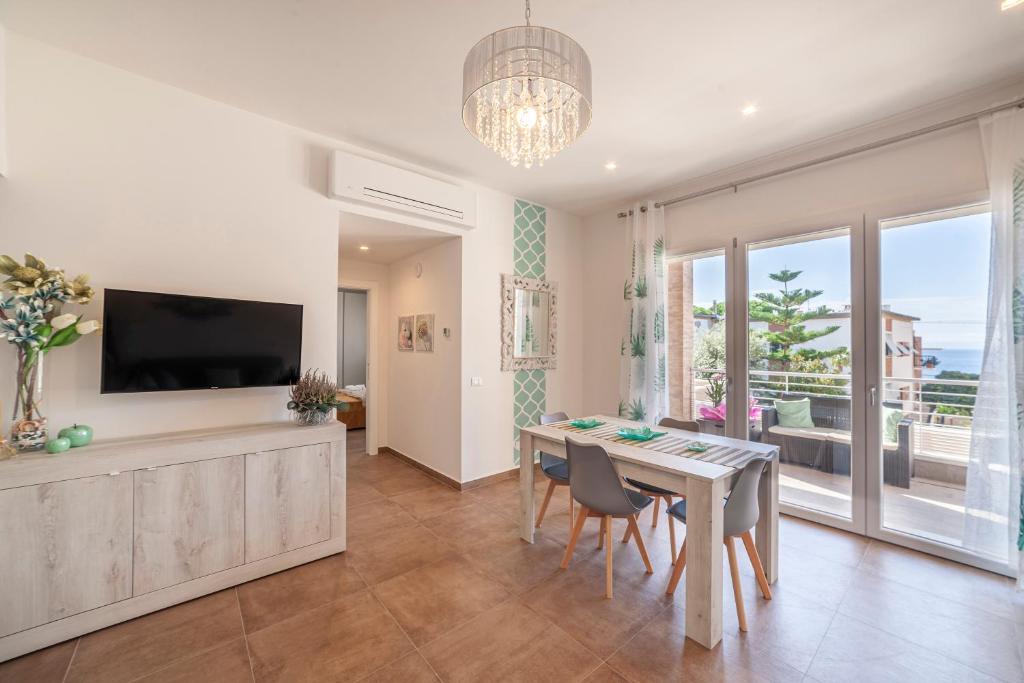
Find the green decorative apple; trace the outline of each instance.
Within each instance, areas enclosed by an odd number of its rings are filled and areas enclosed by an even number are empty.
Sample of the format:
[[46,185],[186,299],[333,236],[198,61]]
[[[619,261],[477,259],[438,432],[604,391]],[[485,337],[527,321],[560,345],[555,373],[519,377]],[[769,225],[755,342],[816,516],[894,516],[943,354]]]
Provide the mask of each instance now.
[[73,426],[64,428],[59,432],[58,436],[69,440],[71,447],[79,447],[87,445],[92,441],[93,435],[93,430],[90,426],[74,424]]
[[69,450],[73,444],[67,437],[57,437],[59,438],[52,439],[46,442],[45,447],[47,452],[51,454],[58,454]]

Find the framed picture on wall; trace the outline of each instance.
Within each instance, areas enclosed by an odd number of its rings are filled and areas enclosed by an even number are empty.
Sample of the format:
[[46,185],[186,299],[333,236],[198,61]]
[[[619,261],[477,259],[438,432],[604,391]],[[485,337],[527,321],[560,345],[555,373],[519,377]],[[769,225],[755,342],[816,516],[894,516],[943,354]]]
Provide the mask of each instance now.
[[414,342],[413,342],[415,323],[415,317],[411,316],[400,316],[398,319],[398,351],[414,351]]
[[414,338],[415,348],[416,352],[432,352],[434,349],[434,314],[417,314],[415,322],[415,334]]

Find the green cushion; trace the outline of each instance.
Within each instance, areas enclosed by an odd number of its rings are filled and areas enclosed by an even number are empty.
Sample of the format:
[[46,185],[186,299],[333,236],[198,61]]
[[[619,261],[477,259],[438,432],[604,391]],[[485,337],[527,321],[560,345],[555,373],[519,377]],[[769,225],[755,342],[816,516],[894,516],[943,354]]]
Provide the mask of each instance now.
[[812,428],[815,426],[811,418],[810,411],[810,398],[804,398],[797,400],[775,400],[774,405],[777,412],[779,425],[783,427]]
[[882,417],[883,419],[883,429],[884,441],[888,443],[898,443],[898,427],[904,416],[903,411],[895,408],[883,407]]

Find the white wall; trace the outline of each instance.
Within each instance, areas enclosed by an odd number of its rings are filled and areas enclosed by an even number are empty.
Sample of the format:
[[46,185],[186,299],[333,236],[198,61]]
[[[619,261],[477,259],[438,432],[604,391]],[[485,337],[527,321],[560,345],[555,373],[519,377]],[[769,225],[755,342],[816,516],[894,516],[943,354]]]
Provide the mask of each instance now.
[[[714,249],[730,249],[734,237],[743,243],[861,222],[861,215],[896,216],[923,210],[946,208],[983,197],[987,186],[983,154],[978,127],[968,125],[756,184],[665,208],[666,234],[669,254],[688,254]],[[626,276],[626,261],[621,257],[626,223],[611,210],[585,218],[584,287],[589,296],[607,306],[590,305],[584,321],[584,357],[587,369],[583,383],[585,412],[607,412],[617,406],[618,362],[621,315],[621,285]],[[667,191],[650,199],[659,200],[676,195]],[[738,178],[746,174],[741,168],[734,174]]]
[[[513,373],[500,371],[500,274],[513,271],[513,196],[481,189],[478,204],[478,227],[463,237],[462,300],[463,304],[462,422],[463,482],[510,470],[513,466]],[[583,235],[581,221],[575,216],[548,207],[546,225],[547,279],[558,283],[558,368],[547,372],[547,409],[579,414],[582,409],[583,353],[583,319],[590,311],[584,307],[583,270]],[[469,384],[474,376],[483,378],[483,386],[474,387]]]
[[[460,443],[460,409],[461,395],[459,383],[461,359],[461,244],[454,238],[390,264],[390,298],[388,319],[396,324],[399,316],[433,313],[435,317],[434,352],[404,352],[397,349],[397,328],[387,339],[396,343],[387,343],[389,359],[388,446],[457,481],[462,481],[462,461]],[[422,265],[422,273],[418,278],[414,268],[418,262]],[[443,328],[451,329],[451,337],[445,338],[442,333]]]
[[[31,252],[74,273],[89,271],[96,287],[125,288],[304,304],[302,363],[334,374],[338,211],[325,196],[327,141],[320,137],[7,33],[9,175],[0,181],[0,254]],[[99,391],[100,338],[91,337],[47,357],[48,414],[54,430],[75,421],[91,424],[100,438],[285,419],[286,388],[100,396]],[[7,409],[12,394],[13,348],[4,348],[0,357],[0,398]],[[84,311],[93,318],[101,312],[101,295]]]
[[[9,33],[7,37],[9,176],[0,180],[0,253],[32,252],[74,272],[88,271],[97,287],[128,288],[298,303],[304,304],[303,364],[336,374],[337,284],[355,279],[380,282],[382,301],[389,299],[390,276],[367,264],[337,263],[339,212],[354,208],[326,198],[328,151],[340,148],[456,182],[430,170],[307,132]],[[449,326],[462,332],[456,339],[462,364],[454,386],[460,399],[449,404],[456,412],[454,453],[460,465],[446,460],[445,473],[465,481],[512,468],[512,374],[500,372],[500,273],[512,271],[513,196],[474,185],[479,197],[477,229],[465,232],[460,270],[462,311]],[[99,339],[94,337],[53,354],[48,365],[48,408],[55,427],[75,421],[92,424],[101,438],[282,419],[286,417],[284,388],[114,396],[99,396]],[[559,368],[548,373],[548,408],[579,413],[583,402],[583,234],[578,217],[548,209],[548,278],[560,283]],[[0,401],[12,396],[13,350],[0,356]],[[388,405],[389,358],[384,353],[378,360],[380,405]],[[380,412],[379,443],[400,447],[385,410]],[[378,320],[378,345],[390,347],[392,318],[382,314]],[[96,317],[103,307],[100,297],[85,312]],[[469,388],[471,376],[484,377],[484,386]],[[437,407],[428,403],[414,408],[429,415]],[[461,232],[441,225],[425,225],[448,232]]]

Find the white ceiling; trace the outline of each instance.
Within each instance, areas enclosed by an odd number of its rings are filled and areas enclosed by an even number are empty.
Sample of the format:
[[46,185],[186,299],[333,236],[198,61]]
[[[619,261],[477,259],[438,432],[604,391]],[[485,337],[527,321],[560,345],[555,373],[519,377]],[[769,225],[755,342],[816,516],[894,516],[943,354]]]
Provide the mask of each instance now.
[[[460,113],[462,63],[469,48],[487,32],[522,22],[522,6],[515,0],[375,0],[146,0],[0,0],[0,16],[10,29],[173,85],[311,130],[363,145],[549,205],[587,214],[636,195],[919,107],[976,87],[1024,74],[1024,7],[1000,13],[998,0],[647,0],[533,0],[533,21],[572,34],[590,54],[594,76],[594,120],[591,128],[575,145],[539,169],[510,168],[463,130]],[[745,119],[738,111],[748,100],[759,103],[760,113]],[[603,169],[609,159],[619,164],[614,173]]]
[[[343,264],[347,260],[387,265],[447,240],[457,238],[452,235],[394,222],[346,212],[342,212],[339,224],[339,256]],[[360,245],[370,247],[367,251],[359,250]]]

